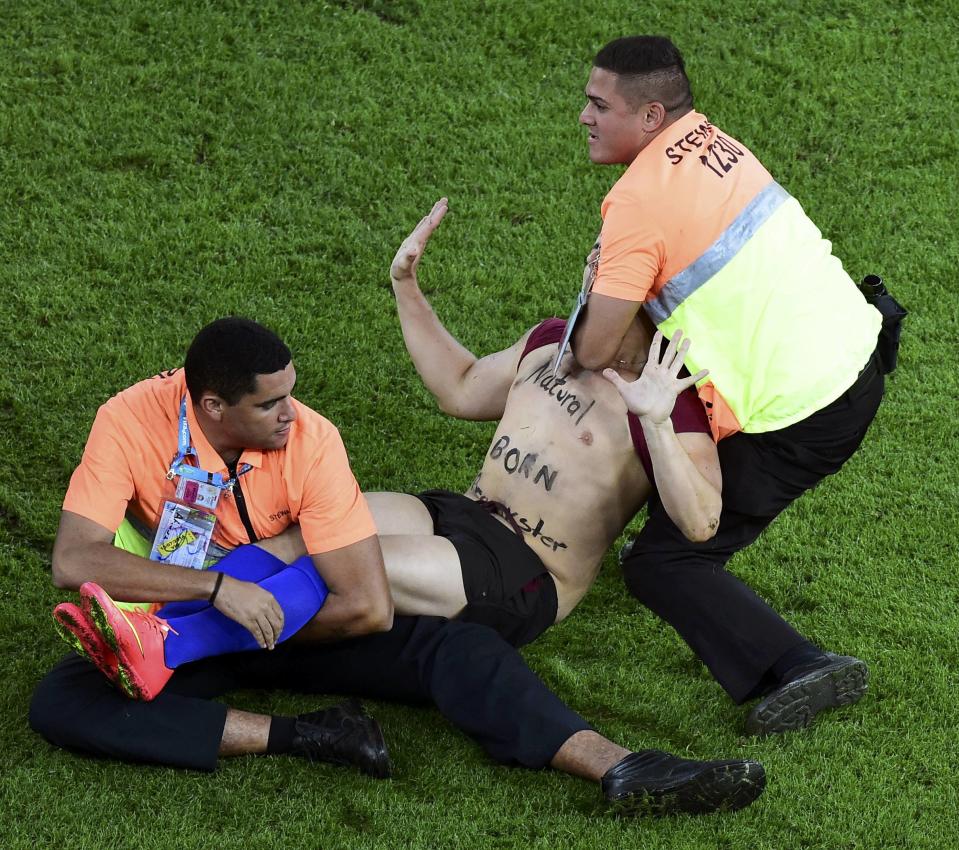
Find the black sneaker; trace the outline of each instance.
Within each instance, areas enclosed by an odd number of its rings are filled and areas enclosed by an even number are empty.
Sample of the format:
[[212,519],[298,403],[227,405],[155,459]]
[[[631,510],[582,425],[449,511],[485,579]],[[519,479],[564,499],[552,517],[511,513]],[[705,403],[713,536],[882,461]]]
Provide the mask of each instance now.
[[686,760],[658,750],[646,750],[630,754],[606,772],[601,781],[603,793],[618,813],[625,815],[665,815],[679,813],[700,814],[741,809],[759,797],[765,786],[765,773],[761,764],[749,760],[707,761]]
[[857,702],[868,688],[868,668],[864,662],[854,657],[826,653],[824,659],[799,666],[789,673],[787,681],[757,703],[746,718],[744,731],[750,735],[764,736],[804,728],[810,725],[816,716],[824,710]]
[[357,700],[350,700],[342,704],[314,712],[298,715],[295,720],[295,731],[291,752],[313,761],[320,761],[347,766],[354,766],[367,775],[382,779],[391,777],[391,766],[387,747],[380,727]]

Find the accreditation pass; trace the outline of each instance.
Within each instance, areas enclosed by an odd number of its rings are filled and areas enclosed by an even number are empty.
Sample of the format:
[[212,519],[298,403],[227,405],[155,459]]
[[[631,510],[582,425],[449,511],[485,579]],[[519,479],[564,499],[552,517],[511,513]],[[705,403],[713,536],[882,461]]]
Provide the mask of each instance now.
[[212,512],[201,507],[186,505],[173,500],[165,500],[162,508],[157,530],[149,557],[152,561],[203,570],[207,552],[212,539],[215,517]]

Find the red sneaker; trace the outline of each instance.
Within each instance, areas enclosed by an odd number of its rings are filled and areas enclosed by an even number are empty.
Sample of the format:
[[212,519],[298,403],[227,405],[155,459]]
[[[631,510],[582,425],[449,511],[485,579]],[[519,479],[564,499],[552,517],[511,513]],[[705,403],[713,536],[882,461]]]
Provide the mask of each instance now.
[[117,685],[131,698],[147,701],[153,700],[161,691],[174,672],[165,665],[164,642],[171,628],[164,619],[141,611],[120,609],[100,586],[92,582],[87,582],[80,586],[80,594],[89,613],[89,619],[117,657]]
[[84,610],[79,606],[72,603],[60,603],[53,610],[54,624],[59,635],[79,654],[85,657],[98,668],[111,683],[117,684],[118,676],[118,661],[116,655],[94,626]]

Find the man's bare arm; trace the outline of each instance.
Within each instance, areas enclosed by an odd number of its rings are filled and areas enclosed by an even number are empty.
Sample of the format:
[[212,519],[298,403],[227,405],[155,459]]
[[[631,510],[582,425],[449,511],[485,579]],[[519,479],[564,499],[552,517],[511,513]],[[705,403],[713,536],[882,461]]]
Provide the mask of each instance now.
[[328,552],[311,556],[317,571],[327,585],[329,593],[323,606],[317,614],[297,635],[297,640],[316,641],[335,640],[391,630],[393,621],[393,606],[378,536],[373,535],[353,544]]
[[709,435],[700,433],[676,434],[670,416],[678,395],[707,375],[706,370],[682,379],[677,377],[689,347],[689,340],[682,340],[682,331],[677,331],[660,359],[662,335],[659,331],[654,335],[646,366],[638,380],[632,383],[625,381],[610,368],[602,374],[616,386],[630,410],[639,418],[651,457],[659,496],[668,515],[689,540],[700,542],[710,539],[716,533],[722,508],[721,487],[721,469],[715,444]]
[[661,425],[652,425],[643,421],[643,429],[655,473],[657,490],[663,506],[675,524],[690,541],[703,542],[712,538],[718,529],[722,506],[720,465],[715,444],[709,434],[697,433],[684,433],[677,436],[670,421]]
[[477,357],[458,342],[439,320],[418,285],[417,268],[429,239],[448,211],[447,199],[443,198],[436,203],[429,214],[422,219],[401,245],[391,265],[390,273],[405,343],[417,371],[443,411],[457,418],[483,421],[499,419],[503,414],[508,393],[526,340],[526,336],[507,349],[481,358]]
[[[209,599],[218,576],[215,570],[197,570],[153,562],[113,546],[114,533],[93,521],[71,511],[63,511],[53,549],[53,582],[57,587],[77,590],[83,582],[94,581],[115,599],[130,602],[163,602]],[[225,576],[215,601],[216,608],[248,629],[263,648],[273,648],[283,628],[283,612],[272,594],[254,584]]]
[[90,581],[97,583],[118,600],[138,602],[193,600],[209,598],[217,576],[213,573],[153,562],[113,546],[114,533],[99,524],[76,513],[62,511],[53,551],[52,562],[53,582],[57,587],[76,590],[83,582]]
[[616,354],[641,305],[639,301],[629,301],[595,293],[590,293],[584,312],[576,323],[571,342],[571,348],[577,362],[586,369],[596,370],[608,364]]

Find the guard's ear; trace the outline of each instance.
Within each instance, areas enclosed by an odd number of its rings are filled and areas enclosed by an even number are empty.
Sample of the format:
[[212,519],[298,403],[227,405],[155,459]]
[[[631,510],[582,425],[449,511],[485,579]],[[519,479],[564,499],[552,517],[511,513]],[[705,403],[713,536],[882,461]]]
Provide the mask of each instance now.
[[200,400],[199,407],[204,414],[211,419],[218,422],[222,419],[224,409],[227,405],[219,396],[211,392],[207,392],[202,395]]
[[655,132],[661,127],[665,120],[667,115],[666,110],[663,104],[657,101],[651,101],[644,104],[643,109],[642,121],[643,129],[648,132]]

